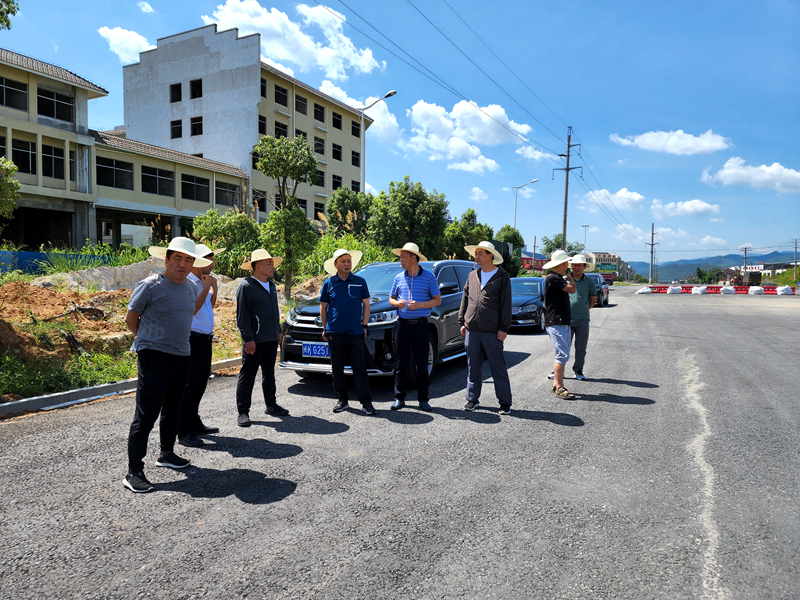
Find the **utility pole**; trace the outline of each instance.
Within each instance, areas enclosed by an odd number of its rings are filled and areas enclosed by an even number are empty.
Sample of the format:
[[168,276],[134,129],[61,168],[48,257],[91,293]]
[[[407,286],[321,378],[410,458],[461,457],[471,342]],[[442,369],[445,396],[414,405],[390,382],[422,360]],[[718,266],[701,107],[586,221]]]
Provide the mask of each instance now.
[[535,271],[536,253],[536,244],[537,240],[536,236],[534,237],[533,248],[532,267],[532,271]]
[[[795,239],[794,260],[794,277],[795,285],[797,282],[797,251],[798,239]],[[794,293],[797,293],[797,289],[796,292]]]
[[562,236],[562,250],[566,250],[567,240],[567,220],[569,171],[576,169],[581,169],[582,174],[582,167],[574,167],[570,168],[570,149],[573,147],[579,147],[580,144],[571,145],[571,139],[572,127],[568,125],[567,153],[558,155],[561,157],[566,157],[566,168],[558,168],[552,170],[564,170],[566,174],[564,205],[563,223]]
[[649,283],[652,284],[654,283],[653,279],[654,273],[654,248],[656,244],[654,241],[654,236],[656,235],[654,232],[654,222],[651,225],[651,243],[647,244],[647,243],[644,244],[650,246],[651,253],[650,260]]

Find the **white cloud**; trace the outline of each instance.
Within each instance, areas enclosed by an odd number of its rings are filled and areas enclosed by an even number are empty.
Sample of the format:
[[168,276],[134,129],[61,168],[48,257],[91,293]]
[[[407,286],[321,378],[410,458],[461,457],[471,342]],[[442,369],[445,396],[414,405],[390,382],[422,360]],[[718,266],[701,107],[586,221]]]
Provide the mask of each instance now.
[[604,189],[590,192],[583,195],[578,205],[578,207],[590,213],[597,213],[600,209],[598,203],[613,211],[615,206],[617,210],[639,210],[642,206],[644,196],[636,192],[630,191],[626,188],[622,188],[617,192],[613,194]]
[[111,51],[118,55],[122,64],[131,64],[139,61],[139,53],[156,47],[148,42],[146,38],[135,32],[116,27],[113,30],[105,26],[98,29],[98,33],[108,41]]
[[484,156],[477,144],[492,146],[508,143],[519,143],[519,138],[497,123],[500,122],[510,129],[524,135],[532,130],[528,125],[516,123],[508,118],[503,108],[495,104],[480,109],[475,102],[461,101],[456,104],[451,112],[440,106],[420,100],[406,113],[412,123],[412,136],[408,141],[403,143],[404,150],[428,155],[429,160],[448,160],[448,169],[462,170],[480,174],[487,170],[494,171],[500,167],[495,161]]
[[755,188],[770,188],[779,193],[795,193],[800,192],[800,171],[784,167],[777,162],[770,165],[750,166],[744,164],[744,159],[737,157],[733,157],[726,162],[722,168],[711,176],[709,167],[702,172],[701,181],[708,184],[719,183],[724,186],[731,185],[749,185]]
[[588,228],[588,233],[601,233],[601,229],[595,226],[592,226]]
[[721,238],[713,237],[708,235],[699,240],[698,246],[703,247],[712,247],[716,246],[720,247],[725,246],[729,243],[727,241]]
[[268,57],[262,55],[261,58],[262,62],[263,62],[288,75],[294,77],[295,75],[294,70],[286,66],[279,63]]
[[529,198],[535,193],[535,189],[530,187],[523,187],[525,188],[521,188],[517,189],[518,195],[524,198]]
[[155,11],[148,2],[143,1],[138,3],[138,7],[140,8],[143,13],[154,13]]
[[682,238],[689,237],[689,234],[685,231],[681,229],[675,230],[671,228],[655,228],[655,232],[657,236],[657,240],[660,239],[669,239]]
[[51,41],[51,43],[53,47],[55,53],[58,53],[59,47],[54,41]]
[[[387,101],[382,101],[365,111],[366,115],[373,119],[373,123],[367,130],[369,135],[386,142],[400,143],[402,134],[395,115],[389,111]],[[378,97],[369,97],[364,102],[349,97],[346,92],[326,79],[319,88],[322,92],[348,105],[356,108],[372,104]]]
[[470,199],[475,202],[479,202],[487,198],[489,196],[478,187],[473,187],[470,195]]
[[553,156],[546,153],[543,153],[530,146],[522,146],[516,150],[516,153],[528,159],[538,162],[546,158],[554,158]]
[[686,133],[682,130],[666,132],[662,131],[652,131],[636,136],[627,136],[622,138],[616,133],[609,136],[611,141],[624,146],[633,146],[647,150],[678,155],[688,155],[709,153],[725,149],[732,146],[725,137],[714,133],[710,130],[698,136]]
[[617,162],[622,165],[628,162],[628,159],[619,159]]
[[654,216],[657,220],[677,216],[694,216],[710,214],[720,214],[720,207],[716,204],[713,205],[698,199],[682,202],[673,202],[663,205],[659,199],[653,199],[651,206],[651,210]]
[[709,219],[709,222],[714,223],[721,223],[725,221],[724,218],[719,218],[713,217]]
[[629,243],[634,239],[641,242],[649,242],[650,238],[650,231],[646,232],[639,228],[631,224],[619,224],[615,226],[616,234],[612,236],[623,242]]
[[372,186],[372,185],[367,182],[365,182],[365,192],[372,195],[376,195],[378,194],[378,190]]
[[[225,4],[219,5],[211,16],[204,15],[200,18],[207,24],[217,23],[221,29],[238,28],[240,35],[261,33],[262,53],[279,62],[296,64],[301,72],[306,72],[313,68],[323,69],[327,78],[335,81],[347,79],[347,70],[365,74],[377,69],[385,69],[386,62],[378,63],[369,48],[359,49],[343,32],[344,15],[321,6],[298,5],[296,9],[302,18],[302,23],[294,23],[286,14],[274,8],[268,10],[260,5],[257,0],[227,0]],[[311,35],[301,30],[301,26],[306,29],[317,27],[321,30],[326,42],[316,42]]]

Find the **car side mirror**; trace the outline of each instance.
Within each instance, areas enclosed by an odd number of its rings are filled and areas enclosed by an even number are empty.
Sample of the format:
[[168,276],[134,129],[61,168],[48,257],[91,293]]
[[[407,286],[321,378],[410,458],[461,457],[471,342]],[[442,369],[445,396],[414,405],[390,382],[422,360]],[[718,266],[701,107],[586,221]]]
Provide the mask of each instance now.
[[446,295],[455,293],[459,291],[459,287],[457,283],[449,282],[443,282],[439,284],[439,290],[441,295]]

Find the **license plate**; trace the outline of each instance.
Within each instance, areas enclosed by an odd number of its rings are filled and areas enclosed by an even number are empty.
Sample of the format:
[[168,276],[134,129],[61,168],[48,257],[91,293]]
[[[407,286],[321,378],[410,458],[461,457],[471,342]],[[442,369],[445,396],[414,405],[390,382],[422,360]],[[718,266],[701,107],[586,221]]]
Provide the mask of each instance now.
[[302,342],[302,357],[313,357],[330,358],[328,343],[322,342]]

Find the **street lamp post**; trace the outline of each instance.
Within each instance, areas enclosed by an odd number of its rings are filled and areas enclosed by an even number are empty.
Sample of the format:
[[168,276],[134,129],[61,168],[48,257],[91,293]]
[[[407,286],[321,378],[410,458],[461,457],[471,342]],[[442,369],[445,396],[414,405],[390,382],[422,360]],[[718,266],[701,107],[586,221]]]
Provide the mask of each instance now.
[[533,180],[522,185],[518,186],[512,186],[515,192],[515,201],[514,218],[514,222],[513,226],[515,230],[516,228],[516,224],[517,202],[517,190],[530,184],[538,181],[538,179],[533,179]]
[[585,224],[581,227],[584,228],[584,253],[586,250],[586,236],[587,228],[591,225]]
[[361,146],[361,166],[360,191],[365,191],[365,140],[364,117],[364,112],[379,102],[389,97],[393,96],[397,93],[396,90],[391,90],[382,97],[378,99],[369,105],[361,108],[360,111],[360,124]]

